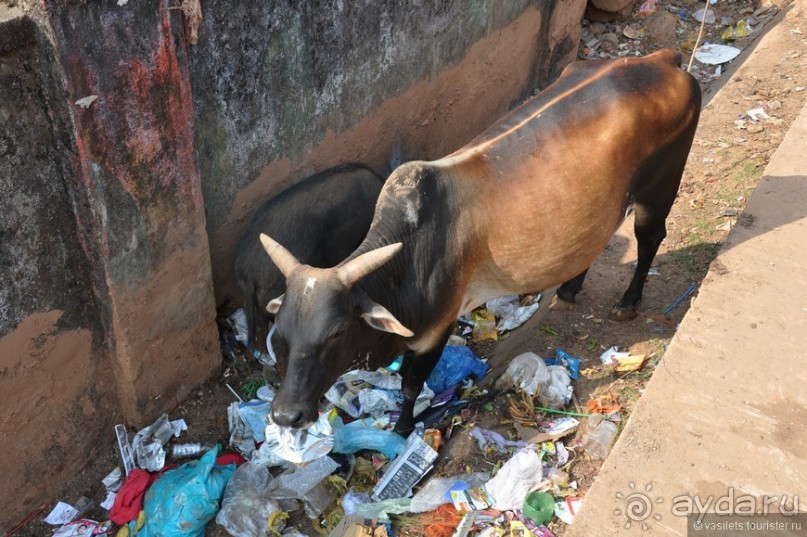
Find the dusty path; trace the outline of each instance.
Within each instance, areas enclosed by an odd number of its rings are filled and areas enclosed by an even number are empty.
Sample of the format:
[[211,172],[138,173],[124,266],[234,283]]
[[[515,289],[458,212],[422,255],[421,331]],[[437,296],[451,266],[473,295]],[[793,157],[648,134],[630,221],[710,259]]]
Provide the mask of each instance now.
[[[742,528],[750,522],[778,522],[788,526],[797,520],[786,516],[748,517],[748,505],[740,508],[740,498],[750,498],[753,511],[764,510],[767,498],[774,498],[770,512],[791,512],[807,494],[807,430],[803,427],[807,416],[807,371],[803,363],[803,334],[807,326],[807,249],[803,248],[807,240],[807,106],[804,107],[765,171],[765,175],[746,206],[741,224],[732,231],[703,283],[699,293],[615,447],[585,499],[583,508],[567,536],[587,536],[607,530],[607,534],[626,534],[640,526],[652,528],[655,535],[686,535],[688,519],[672,509],[674,502],[683,507],[722,501],[711,506],[710,511],[740,513],[747,516],[702,519],[703,528],[716,521],[732,521]],[[647,512],[631,512],[627,507],[631,493]],[[739,533],[735,535],[771,535],[779,533]],[[690,528],[697,529],[696,519],[689,519]],[[803,535],[800,530],[785,535]]]

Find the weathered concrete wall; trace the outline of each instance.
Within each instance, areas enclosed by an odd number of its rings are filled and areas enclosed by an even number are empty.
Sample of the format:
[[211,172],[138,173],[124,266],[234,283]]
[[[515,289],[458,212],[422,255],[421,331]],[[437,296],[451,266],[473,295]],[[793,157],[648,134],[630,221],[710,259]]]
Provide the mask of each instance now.
[[[193,149],[193,114],[182,24],[179,14],[164,1],[133,2],[130,9],[121,9],[112,2],[55,2],[0,9],[0,276],[0,391],[4,395],[0,424],[6,447],[0,461],[0,474],[7,476],[0,490],[0,527],[11,524],[80,470],[94,454],[113,445],[112,424],[122,421],[140,427],[162,412],[173,408],[194,387],[208,378],[220,363],[208,246],[201,191]],[[98,97],[87,109],[74,103],[90,94]]]
[[[76,212],[105,283],[118,393],[125,413],[133,421],[142,422],[183,399],[191,388],[206,379],[219,362],[214,306],[210,295],[211,277],[203,204],[193,150],[194,117],[180,11],[170,9],[168,0],[135,1],[121,7],[103,2],[70,3],[54,2],[47,11],[70,103],[92,94],[99,97],[87,108],[71,106],[82,173],[76,195],[86,209]],[[101,46],[87,46],[90,35]]]
[[259,202],[311,172],[349,160],[362,160],[383,171],[392,159],[438,158],[463,144],[535,89],[548,83],[575,55],[585,0],[448,0],[437,2],[380,0],[312,2],[237,0],[230,2],[205,4],[199,44],[190,50],[193,97],[197,116],[196,145],[205,199],[218,303],[235,296],[231,272],[234,245],[245,221]]
[[102,312],[93,290],[93,274],[80,241],[67,183],[75,178],[76,147],[71,138],[67,103],[59,81],[54,76],[54,60],[49,42],[32,20],[7,11],[0,14],[0,279],[0,390],[3,399],[0,426],[4,448],[0,463],[0,475],[4,476],[0,492],[0,527],[39,504],[43,490],[55,488],[84,466],[87,456],[98,451],[97,439],[119,414],[104,336]]

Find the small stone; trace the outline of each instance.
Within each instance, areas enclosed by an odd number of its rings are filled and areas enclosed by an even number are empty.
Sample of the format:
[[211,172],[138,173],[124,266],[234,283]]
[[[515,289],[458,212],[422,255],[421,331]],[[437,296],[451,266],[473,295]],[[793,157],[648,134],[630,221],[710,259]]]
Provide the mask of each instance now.
[[782,108],[782,103],[778,100],[769,100],[767,104],[767,108],[770,110],[777,110]]
[[598,9],[613,13],[621,12],[627,9],[631,9],[633,5],[633,0],[591,0],[591,4]]
[[592,22],[589,26],[589,30],[592,34],[596,35],[600,35],[606,31],[606,26],[603,24],[599,22]]
[[619,43],[619,39],[617,35],[612,32],[602,34],[599,38],[600,42],[604,43],[608,43],[614,47],[614,48],[618,47]]
[[764,131],[765,130],[763,126],[761,125],[749,125],[747,128],[747,132],[750,133],[760,133]]
[[668,46],[674,43],[676,35],[676,30],[678,23],[678,18],[674,15],[666,11],[659,11],[649,16],[645,24],[646,34],[652,43],[662,46]]

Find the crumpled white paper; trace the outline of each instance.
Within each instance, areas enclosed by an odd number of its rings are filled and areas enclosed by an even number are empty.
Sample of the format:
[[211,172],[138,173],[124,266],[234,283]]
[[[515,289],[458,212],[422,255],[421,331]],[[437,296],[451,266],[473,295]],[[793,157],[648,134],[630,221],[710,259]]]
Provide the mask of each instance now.
[[269,417],[265,432],[267,449],[276,455],[292,463],[299,464],[315,460],[327,454],[332,450],[334,443],[334,433],[329,418],[330,412],[321,414],[318,420],[307,429],[294,429],[279,426]]
[[538,293],[530,304],[523,306],[520,303],[520,297],[517,295],[503,296],[486,302],[485,308],[501,319],[497,325],[497,332],[502,333],[517,328],[530,319],[539,308],[540,304],[541,295]]

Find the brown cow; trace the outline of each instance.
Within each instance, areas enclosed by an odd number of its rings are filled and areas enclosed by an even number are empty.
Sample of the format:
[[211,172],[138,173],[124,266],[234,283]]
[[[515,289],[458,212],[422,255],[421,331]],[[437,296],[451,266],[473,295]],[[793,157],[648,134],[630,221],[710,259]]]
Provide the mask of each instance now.
[[667,49],[643,58],[580,62],[567,67],[556,82],[490,127],[466,146],[438,161],[406,163],[395,170],[382,189],[369,233],[353,254],[335,268],[319,269],[300,264],[286,249],[265,235],[260,238],[268,254],[287,278],[285,294],[269,303],[268,310],[277,312],[274,344],[285,377],[273,405],[272,418],[280,425],[303,428],[317,418],[317,403],[330,385],[360,357],[368,367],[382,366],[401,351],[406,352],[402,370],[405,404],[396,428],[403,433],[413,426],[413,403],[437,361],[458,316],[494,297],[560,286],[559,299],[571,303],[581,287],[586,273],[630,208],[634,210],[639,262],[630,285],[611,313],[614,320],[632,319],[654,256],[666,233],[665,221],[676,194],[697,125],[701,98],[697,81],[679,68],[680,55]]

